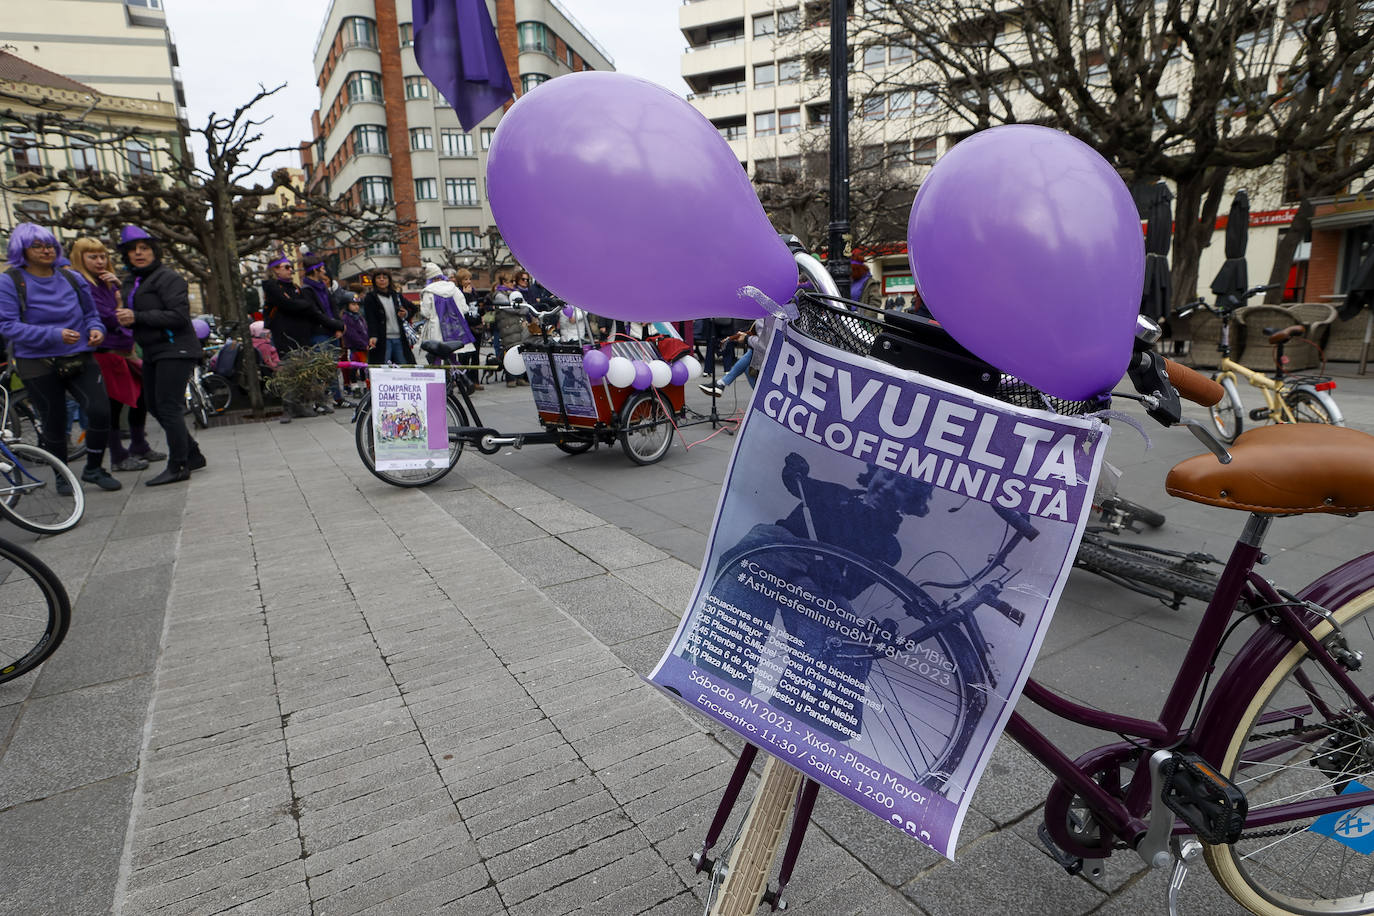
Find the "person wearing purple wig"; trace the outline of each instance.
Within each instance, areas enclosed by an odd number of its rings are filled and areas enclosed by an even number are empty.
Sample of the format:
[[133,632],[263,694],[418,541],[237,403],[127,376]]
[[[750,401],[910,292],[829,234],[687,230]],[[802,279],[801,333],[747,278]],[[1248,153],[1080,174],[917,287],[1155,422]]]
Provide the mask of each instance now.
[[[102,465],[110,430],[110,414],[102,374],[91,352],[104,340],[105,330],[84,279],[55,265],[65,258],[57,238],[46,228],[33,223],[20,223],[11,232],[7,249],[8,269],[0,281],[0,332],[13,346],[15,367],[41,420],[41,446],[64,462],[68,459],[67,435],[67,397],[71,396],[87,415],[86,464],[80,478],[105,490],[119,490],[121,485]],[[56,481],[59,493],[69,486],[64,480]]]

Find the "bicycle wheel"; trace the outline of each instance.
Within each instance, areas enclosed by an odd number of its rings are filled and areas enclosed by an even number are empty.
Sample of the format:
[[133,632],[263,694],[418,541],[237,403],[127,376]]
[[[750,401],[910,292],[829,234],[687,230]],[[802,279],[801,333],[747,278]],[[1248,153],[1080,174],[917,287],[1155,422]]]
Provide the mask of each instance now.
[[578,455],[584,453],[593,447],[595,443],[593,439],[570,438],[568,439],[560,439],[554,443],[557,448],[567,454],[572,455]]
[[231,404],[233,392],[230,383],[223,377],[217,374],[207,373],[201,379],[201,388],[205,396],[207,405],[212,413],[216,415],[224,413]]
[[631,460],[640,465],[652,464],[662,459],[667,453],[672,443],[673,427],[667,412],[658,396],[651,392],[641,392],[630,397],[621,412],[622,424],[621,440],[624,451]]
[[1218,438],[1225,443],[1230,444],[1242,433],[1244,424],[1244,409],[1233,378],[1227,375],[1213,377],[1224,389],[1225,395],[1219,402],[1209,408],[1214,430]]
[[365,467],[375,476],[392,485],[410,488],[426,486],[443,478],[456,464],[462,452],[463,443],[453,435],[454,428],[470,425],[463,405],[451,397],[446,399],[447,424],[449,428],[448,462],[431,467],[406,470],[378,470],[375,465],[372,416],[370,405],[365,404],[360,411],[355,424],[355,445]]
[[[1113,496],[1103,500],[1101,504],[1101,515],[1104,521],[1111,517],[1120,516],[1120,527],[1135,529],[1135,522],[1140,522],[1152,528],[1160,528],[1166,520],[1163,514],[1120,497]],[[1118,527],[1113,523],[1114,530]]]
[[[1327,798],[1355,780],[1374,789],[1374,724],[1299,643],[1277,664],[1251,698],[1234,697],[1236,706],[1245,705],[1218,769],[1246,793],[1251,817],[1272,805]],[[1242,905],[1262,916],[1281,914],[1374,914],[1374,877],[1368,858],[1336,839],[1307,828],[1314,819],[1309,819],[1243,835],[1236,844],[1203,847],[1207,864],[1223,888]],[[1365,663],[1347,672],[1366,696],[1374,691],[1374,621],[1374,589],[1332,610],[1353,652],[1364,652]],[[1357,835],[1369,825],[1355,820],[1368,809],[1351,813],[1350,834]],[[1325,620],[1313,628],[1313,634],[1323,639],[1332,628]]]
[[209,409],[202,390],[197,382],[193,379],[188,384],[186,395],[186,409],[191,415],[196,428],[203,429],[208,428],[209,422]]
[[0,683],[14,679],[32,670],[52,654],[64,638],[70,622],[70,605],[68,596],[58,577],[34,555],[12,543],[0,539]]
[[47,451],[22,443],[8,445],[12,457],[0,451],[0,513],[25,530],[42,534],[53,534],[68,530],[79,522],[84,511],[84,494],[81,484],[69,467]]
[[1075,558],[1075,566],[1147,595],[1172,603],[1176,607],[1184,596],[1208,603],[1216,589],[1219,580],[1210,570],[1183,557],[1176,557],[1144,548],[1135,548],[1090,535],[1084,535]]
[[1297,422],[1332,424],[1332,418],[1326,406],[1319,398],[1309,391],[1298,389],[1292,389],[1284,392],[1284,400]]
[[5,421],[6,442],[21,442],[38,447],[40,442],[41,425],[36,414],[26,396],[12,392],[9,396],[9,403]]
[[[937,609],[932,600],[892,568],[830,544],[811,542],[802,544],[768,544],[744,549],[722,560],[712,592],[736,606],[756,596],[749,584],[739,582],[741,563],[749,562],[785,580],[809,580],[811,593],[848,596],[848,611],[859,619],[890,623],[894,638],[885,642],[839,635],[833,628],[784,615],[783,628],[794,626],[810,654],[841,673],[837,680],[865,685],[865,694],[852,702],[854,708],[843,732],[829,722],[798,717],[811,728],[846,742],[850,748],[915,781],[939,789],[958,768],[986,704],[986,694],[974,686],[985,681],[977,654],[964,633],[949,625],[916,643],[896,631],[894,621],[904,621],[912,632]],[[901,645],[904,651],[887,654],[885,649]],[[748,692],[756,690],[753,683],[740,685]]]

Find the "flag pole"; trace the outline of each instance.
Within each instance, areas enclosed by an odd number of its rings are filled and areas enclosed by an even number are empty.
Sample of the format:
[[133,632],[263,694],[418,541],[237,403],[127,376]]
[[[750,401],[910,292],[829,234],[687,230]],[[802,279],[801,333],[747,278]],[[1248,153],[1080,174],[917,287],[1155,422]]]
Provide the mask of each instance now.
[[828,227],[828,269],[841,291],[847,291],[850,283],[849,256],[849,189],[847,56],[847,0],[831,0],[830,9],[830,151],[830,221]]

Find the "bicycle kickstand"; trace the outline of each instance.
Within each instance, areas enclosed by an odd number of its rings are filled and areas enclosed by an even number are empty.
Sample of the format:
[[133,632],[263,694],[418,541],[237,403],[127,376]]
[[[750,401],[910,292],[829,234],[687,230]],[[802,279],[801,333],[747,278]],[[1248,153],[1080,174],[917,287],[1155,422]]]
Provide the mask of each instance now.
[[1203,850],[1201,844],[1195,840],[1189,839],[1181,841],[1174,839],[1171,843],[1174,855],[1174,861],[1167,892],[1167,911],[1170,916],[1179,916],[1178,903],[1178,896],[1189,869],[1189,864],[1197,859]]

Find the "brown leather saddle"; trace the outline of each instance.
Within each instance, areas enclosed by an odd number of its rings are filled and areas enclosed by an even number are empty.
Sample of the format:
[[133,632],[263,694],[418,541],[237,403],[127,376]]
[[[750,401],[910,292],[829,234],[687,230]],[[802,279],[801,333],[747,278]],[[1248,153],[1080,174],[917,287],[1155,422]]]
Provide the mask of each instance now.
[[1230,448],[1232,463],[1222,465],[1209,453],[1181,461],[1167,475],[1165,487],[1171,495],[1214,506],[1264,514],[1281,515],[1316,513],[1350,515],[1374,509],[1374,436],[1357,430],[1320,424],[1278,424],[1245,431]]

